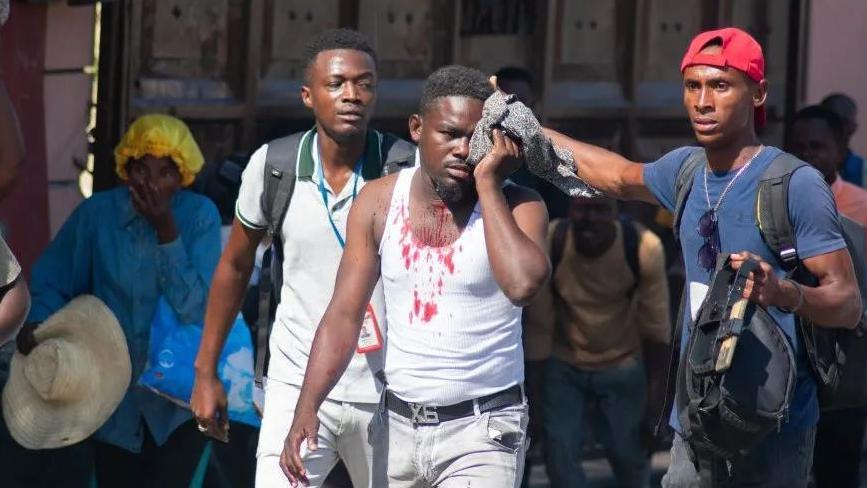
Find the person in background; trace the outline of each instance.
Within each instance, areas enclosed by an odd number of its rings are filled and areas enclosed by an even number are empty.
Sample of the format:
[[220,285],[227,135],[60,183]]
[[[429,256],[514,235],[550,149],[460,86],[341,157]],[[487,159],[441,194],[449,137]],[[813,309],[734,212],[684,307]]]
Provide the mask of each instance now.
[[[789,152],[810,164],[820,171],[831,188],[839,212],[862,226],[867,228],[867,190],[842,179],[837,172],[848,155],[846,122],[824,106],[810,106],[799,111],[794,117],[790,131]],[[867,420],[867,407],[825,411],[821,412],[817,429],[813,468],[814,476],[818,487],[855,488],[859,487],[861,452]]]
[[669,338],[668,292],[662,243],[655,234],[627,218],[619,219],[615,200],[600,198],[573,198],[568,219],[552,221],[547,235],[552,263],[552,279],[527,309],[525,327],[528,360],[547,361],[544,378],[545,457],[548,475],[553,487],[585,487],[586,481],[581,462],[586,412],[595,406],[594,433],[604,446],[619,487],[646,487],[649,477],[647,449],[642,444],[642,427],[647,432],[656,419],[664,394],[664,376]]
[[867,179],[865,175],[866,170],[863,157],[855,153],[850,146],[852,137],[858,129],[857,116],[857,104],[850,96],[840,93],[835,93],[827,96],[822,100],[821,105],[833,112],[843,121],[843,129],[846,148],[843,161],[839,167],[840,174],[844,180],[861,187],[867,186]]
[[848,149],[847,122],[825,106],[814,105],[806,107],[797,112],[791,124],[789,146],[790,152],[816,168],[830,186],[839,212],[859,224],[867,226],[867,190],[842,178],[839,170],[852,152]]
[[[126,336],[132,364],[132,377],[128,392],[114,413],[92,438],[76,445],[30,456],[30,452],[18,452],[15,459],[22,459],[23,485],[88,486],[93,465],[99,486],[186,487],[190,483],[206,440],[197,432],[190,412],[135,385],[148,359],[151,325],[160,297],[166,300],[182,323],[198,323],[203,319],[209,284],[220,253],[220,218],[214,205],[206,197],[186,191],[203,165],[203,157],[186,124],[168,115],[144,115],[133,122],[115,150],[116,172],[124,184],[112,190],[95,193],[76,208],[38,260],[32,272],[33,307],[17,340],[18,350],[26,356],[36,345],[33,332],[39,324],[75,297],[88,293],[101,299],[116,316]],[[32,480],[44,475],[58,481]],[[42,458],[42,467],[33,463]]]

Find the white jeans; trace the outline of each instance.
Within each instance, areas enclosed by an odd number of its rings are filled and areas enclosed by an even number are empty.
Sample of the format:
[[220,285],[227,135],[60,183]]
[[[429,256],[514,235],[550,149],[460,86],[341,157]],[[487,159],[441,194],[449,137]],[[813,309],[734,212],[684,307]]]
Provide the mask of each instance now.
[[439,488],[500,488],[521,486],[524,458],[529,439],[526,435],[528,416],[526,405],[517,405],[449,421],[434,425],[414,425],[406,418],[387,410],[376,416],[371,424],[370,437],[376,465],[374,469],[374,485],[379,487],[400,488],[422,488],[435,486]]
[[[339,402],[326,399],[319,411],[320,425],[318,439],[318,450],[309,453],[304,442],[301,450],[311,487],[320,487],[339,459],[343,460],[355,488],[374,487],[378,485],[372,483],[372,449],[368,442],[368,427],[377,409],[377,404]],[[279,465],[285,439],[291,426],[297,401],[300,391],[299,387],[269,379],[265,386],[265,405],[257,451],[256,488],[288,487],[289,483]]]

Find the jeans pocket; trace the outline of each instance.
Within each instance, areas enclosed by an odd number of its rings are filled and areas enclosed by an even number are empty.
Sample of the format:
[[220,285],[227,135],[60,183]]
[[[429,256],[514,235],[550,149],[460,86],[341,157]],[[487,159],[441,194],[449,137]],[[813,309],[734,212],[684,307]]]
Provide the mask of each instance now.
[[498,410],[486,413],[487,418],[487,422],[482,422],[486,429],[486,438],[488,443],[504,451],[515,454],[524,449],[528,439],[526,434],[527,418],[526,408],[516,409],[509,408],[504,410]]

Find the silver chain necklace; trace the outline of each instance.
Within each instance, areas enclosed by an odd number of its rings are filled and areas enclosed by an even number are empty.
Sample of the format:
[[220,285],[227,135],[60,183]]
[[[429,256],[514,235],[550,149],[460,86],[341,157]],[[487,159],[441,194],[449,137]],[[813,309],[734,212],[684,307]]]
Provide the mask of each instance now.
[[708,170],[708,165],[705,166],[704,171],[704,187],[708,207],[715,216],[722,203],[724,198],[740,175],[744,172],[762,151],[765,146],[761,145],[759,147],[752,157],[740,168],[732,179],[724,188],[715,206],[711,206],[708,188],[708,182],[707,178]]

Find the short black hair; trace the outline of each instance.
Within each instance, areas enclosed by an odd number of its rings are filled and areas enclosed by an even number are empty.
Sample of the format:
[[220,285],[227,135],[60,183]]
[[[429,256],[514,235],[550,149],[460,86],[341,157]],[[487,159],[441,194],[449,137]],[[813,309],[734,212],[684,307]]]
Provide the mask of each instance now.
[[342,28],[324,31],[310,38],[305,44],[303,50],[303,55],[305,76],[319,53],[330,50],[345,49],[356,50],[368,54],[373,60],[375,66],[378,63],[377,56],[366,37],[358,31]]
[[512,66],[508,66],[500,69],[495,73],[498,82],[503,80],[514,81],[524,81],[532,87],[534,84],[534,80],[532,74],[527,70],[523,68]]
[[436,99],[443,97],[454,96],[473,98],[483,102],[494,92],[489,82],[487,75],[476,69],[458,65],[449,65],[438,69],[427,78],[422,91],[419,107],[421,114],[426,113],[432,106]]
[[801,109],[795,115],[792,121],[792,125],[799,120],[824,120],[831,131],[836,142],[843,148],[847,148],[847,140],[845,134],[845,125],[843,119],[834,112],[824,106],[818,105],[812,105]]

